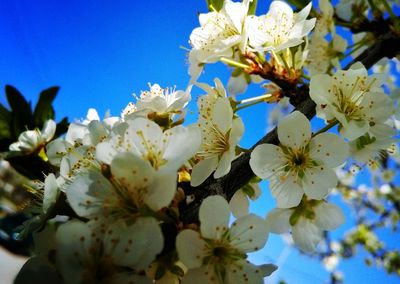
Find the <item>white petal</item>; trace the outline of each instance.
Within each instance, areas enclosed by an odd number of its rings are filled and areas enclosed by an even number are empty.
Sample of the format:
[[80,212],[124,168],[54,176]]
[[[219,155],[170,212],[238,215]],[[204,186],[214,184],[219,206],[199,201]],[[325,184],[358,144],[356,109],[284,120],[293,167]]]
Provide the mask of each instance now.
[[202,236],[206,238],[213,239],[219,239],[222,235],[228,228],[228,224],[230,212],[228,203],[223,197],[216,195],[210,196],[204,199],[200,207],[199,213],[200,227]]
[[41,132],[42,138],[47,142],[51,140],[55,133],[56,129],[56,125],[55,121],[50,119],[46,121]]
[[316,225],[309,220],[304,218],[300,218],[292,230],[292,234],[294,242],[305,252],[311,252],[315,251],[316,246],[320,241],[322,237],[321,231],[317,227]]
[[260,144],[252,151],[250,159],[250,166],[253,172],[259,177],[263,179],[267,179],[276,174],[277,173],[276,168],[280,168],[285,162],[285,159],[280,147],[270,144]]
[[87,267],[84,266],[85,263],[90,263],[91,258],[89,254],[89,249],[92,245],[91,236],[92,232],[86,224],[78,221],[69,221],[58,228],[56,235],[56,240],[57,248],[56,252],[57,256],[57,268],[61,273],[66,283],[82,283],[83,281]]
[[300,186],[297,181],[297,178],[290,173],[283,182],[280,178],[275,178],[270,181],[270,185],[271,193],[277,200],[277,207],[282,208],[290,208],[298,205],[300,202],[304,193],[303,189]]
[[323,133],[316,136],[311,140],[310,145],[310,154],[313,160],[322,161],[327,167],[333,168],[338,166],[342,164],[349,155],[349,148],[347,144],[343,139],[336,135],[331,133]]
[[206,242],[203,240],[198,232],[191,230],[187,229],[180,232],[176,238],[176,247],[179,259],[188,269],[196,268],[202,266],[203,258],[206,256],[205,253]]
[[229,172],[231,168],[231,164],[233,160],[235,157],[235,153],[234,148],[229,149],[231,150],[225,152],[222,156],[219,162],[215,172],[214,175],[215,178],[219,178],[229,173]]
[[333,204],[324,202],[315,207],[314,211],[316,215],[316,225],[322,230],[333,230],[335,229],[344,223],[345,219],[345,218],[341,209],[337,206]]
[[169,138],[166,147],[163,158],[168,161],[168,167],[172,169],[178,170],[187,160],[194,156],[200,146],[201,142],[201,132],[199,128],[194,125],[190,127],[178,126],[164,132],[164,136]]
[[191,186],[195,187],[198,186],[206,180],[216,168],[218,164],[218,157],[213,157],[206,159],[202,160],[193,167],[191,175]]
[[215,103],[212,115],[212,120],[213,122],[218,128],[222,133],[225,133],[231,128],[233,115],[233,111],[230,104],[229,100],[226,98],[218,98],[216,102]]
[[331,189],[337,185],[337,177],[334,171],[330,169],[325,166],[319,166],[321,167],[316,167],[309,169],[305,170],[305,175],[302,180],[302,186],[305,193],[309,198],[315,199],[319,200],[325,198],[328,193],[329,193]]
[[177,181],[177,175],[176,171],[172,172],[168,169],[165,170],[161,169],[156,173],[153,182],[147,192],[144,199],[145,203],[153,210],[157,211],[164,207],[168,206],[171,202],[174,196],[176,191]]
[[182,284],[219,284],[218,278],[214,275],[213,266],[209,266],[207,267],[203,267],[194,269],[190,269],[184,277],[182,281]]
[[250,252],[259,250],[264,247],[268,237],[268,227],[266,221],[260,217],[253,214],[251,214],[238,218],[232,225],[230,231],[231,240],[230,242],[233,246],[241,251],[246,252]]
[[284,145],[288,147],[295,148],[299,148],[307,144],[311,137],[311,130],[310,123],[304,114],[298,111],[294,111],[294,112],[285,117],[278,125],[278,135],[280,142]]
[[291,228],[289,221],[291,216],[293,212],[293,210],[277,208],[276,208],[269,212],[266,218],[269,230],[273,233],[277,234],[281,234],[289,232]]
[[59,187],[57,181],[54,174],[50,174],[46,177],[45,182],[43,200],[43,208],[44,212],[47,212],[51,205],[55,203],[59,192]]
[[246,194],[241,190],[239,190],[235,192],[235,193],[232,197],[229,203],[230,210],[235,217],[237,218],[248,214],[249,208],[249,201]]
[[77,176],[74,180],[68,187],[66,190],[67,199],[69,203],[76,213],[80,216],[90,218],[95,216],[99,214],[102,208],[102,204],[104,199],[111,193],[113,189],[110,183],[101,173],[94,171],[90,171],[89,173],[82,175]]
[[240,260],[227,267],[226,283],[239,284],[261,284],[265,283],[264,281],[264,277],[269,275],[278,268],[274,265],[264,265],[258,266],[251,263],[245,260]]
[[104,239],[105,253],[110,255],[116,265],[125,266],[137,269],[146,269],[155,258],[157,254],[161,252],[164,242],[162,233],[157,221],[154,218],[148,217],[146,218],[138,218],[133,225],[126,225],[122,222],[115,223],[108,228],[107,233]]

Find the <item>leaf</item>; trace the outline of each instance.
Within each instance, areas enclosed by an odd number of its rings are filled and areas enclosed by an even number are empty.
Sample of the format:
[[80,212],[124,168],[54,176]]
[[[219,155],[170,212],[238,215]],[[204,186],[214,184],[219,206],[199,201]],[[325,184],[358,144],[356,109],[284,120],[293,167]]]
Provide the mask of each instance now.
[[255,15],[257,7],[257,4],[258,0],[252,0],[254,1],[250,2],[248,11],[248,15]]
[[35,107],[33,116],[34,116],[35,125],[38,127],[42,127],[45,122],[49,119],[54,119],[54,114],[55,114],[54,110],[52,106],[52,103],[57,94],[59,90],[59,87],[55,86],[44,90],[40,93],[40,96],[38,102]]
[[223,6],[224,2],[223,0],[206,0],[207,6],[210,12],[211,11],[217,11],[217,12],[221,10]]
[[67,132],[69,125],[68,119],[69,118],[65,117],[57,124],[56,128],[56,132],[54,138],[56,138],[63,134]]
[[0,105],[0,139],[7,139],[11,138],[10,124],[11,120],[11,115],[10,111],[5,108],[1,103]]
[[6,85],[5,90],[8,102],[11,108],[12,112],[13,119],[12,124],[14,128],[14,134],[17,138],[19,134],[24,131],[26,127],[32,129],[34,128],[32,111],[30,103],[28,103],[22,95],[17,89],[10,85]]

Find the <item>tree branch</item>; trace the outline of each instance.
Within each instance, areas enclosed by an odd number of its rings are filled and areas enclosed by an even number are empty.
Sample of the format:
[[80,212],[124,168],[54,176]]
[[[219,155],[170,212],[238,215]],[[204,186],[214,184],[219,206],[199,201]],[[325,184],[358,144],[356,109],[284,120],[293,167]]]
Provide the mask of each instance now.
[[[224,197],[229,201],[237,190],[249,182],[254,175],[250,167],[249,162],[251,153],[245,153],[232,162],[231,171],[223,177],[215,180],[211,175],[201,186],[194,188],[189,187],[189,191],[194,194],[195,198],[184,210],[181,218],[184,223],[198,223],[198,211],[202,201],[208,196],[215,195],[220,195]],[[376,42],[344,68],[348,70],[353,63],[360,61],[368,69],[382,58],[387,57],[391,58],[400,53],[400,36],[391,31],[378,38]],[[308,85],[304,84],[297,88],[301,96],[291,101],[295,107],[310,119],[316,115],[315,104],[308,95]],[[277,145],[279,144],[277,133],[277,129],[275,128],[258,141],[251,149],[252,150],[259,144],[267,143]]]

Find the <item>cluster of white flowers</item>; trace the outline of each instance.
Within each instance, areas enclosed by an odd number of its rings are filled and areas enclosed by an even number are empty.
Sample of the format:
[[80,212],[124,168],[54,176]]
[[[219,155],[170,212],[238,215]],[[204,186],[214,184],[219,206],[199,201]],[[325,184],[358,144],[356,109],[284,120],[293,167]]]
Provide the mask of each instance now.
[[[328,202],[328,196],[338,185],[338,176],[345,183],[343,168],[350,156],[363,164],[394,144],[396,120],[393,100],[383,92],[384,75],[370,75],[361,63],[356,63],[348,70],[341,70],[338,55],[346,50],[347,42],[336,34],[333,20],[334,10],[328,0],[321,0],[319,18],[307,19],[311,9],[311,3],[296,14],[286,2],[272,1],[269,12],[262,16],[248,15],[250,0],[239,2],[225,0],[221,10],[199,15],[200,27],[194,29],[190,37],[191,50],[189,56],[192,81],[186,92],[153,84],[122,111],[120,117],[107,117],[102,120],[94,109],[89,110],[86,119],[71,123],[65,136],[50,142],[55,132],[55,121],[49,120],[41,130],[29,130],[21,134],[18,142],[11,144],[10,151],[28,154],[36,153],[60,170],[47,176],[39,188],[43,190],[42,210],[46,214],[53,209],[61,195],[75,215],[56,229],[56,265],[66,283],[260,283],[277,268],[273,264],[255,265],[247,261],[247,254],[264,248],[269,233],[281,234],[291,232],[294,243],[307,252],[315,251],[326,230],[334,230],[345,221],[340,208]],[[317,116],[325,120],[327,126],[312,134],[310,121],[304,114],[296,110],[282,118],[274,112],[279,144],[261,144],[250,150],[240,148],[239,143],[244,133],[244,124],[237,111],[256,102],[281,102],[281,108],[288,108],[289,101],[280,98],[281,88],[273,83],[265,87],[273,93],[241,102],[227,96],[226,90],[220,79],[215,79],[215,87],[201,82],[195,84],[205,92],[197,101],[199,116],[196,123],[184,126],[185,109],[191,98],[190,91],[204,64],[223,61],[234,66],[245,65],[230,87],[242,89],[251,72],[244,73],[249,58],[260,67],[267,57],[280,79],[297,84],[305,65],[311,76],[309,94],[316,105]],[[256,176],[234,194],[229,203],[221,196],[209,196],[199,203],[199,222],[185,224],[181,216],[205,181],[226,176],[231,170],[232,162],[242,154],[250,156],[249,165]],[[276,200],[276,207],[264,218],[249,213],[249,199],[254,200],[261,194],[260,179],[268,180],[272,195]],[[309,48],[307,36],[316,25]],[[338,133],[326,132],[338,123]],[[391,190],[388,185],[381,188],[382,195]],[[332,34],[332,43],[326,40],[328,33]],[[346,183],[353,184],[353,174]],[[387,173],[387,181],[393,176]]]
[[[315,19],[307,20],[311,7],[311,3],[298,13],[294,13],[289,5],[281,1],[273,1],[268,12],[263,16],[248,15],[250,0],[245,0],[241,3],[225,0],[222,9],[218,11],[214,11],[199,15],[200,27],[194,29],[190,37],[191,50],[189,54],[190,67],[189,71],[193,83],[200,75],[205,63],[211,63],[222,61],[234,66],[238,64],[242,67],[247,63],[243,58],[249,53],[258,54],[265,57],[265,53],[271,54],[276,60],[278,65],[284,65],[282,61],[291,57],[290,48],[300,45],[309,32],[314,28]],[[245,74],[239,70],[241,75],[233,75],[230,81],[230,91],[234,94],[244,92],[248,83]],[[285,58],[281,59],[279,54],[283,54]],[[259,78],[251,77],[258,82]]]

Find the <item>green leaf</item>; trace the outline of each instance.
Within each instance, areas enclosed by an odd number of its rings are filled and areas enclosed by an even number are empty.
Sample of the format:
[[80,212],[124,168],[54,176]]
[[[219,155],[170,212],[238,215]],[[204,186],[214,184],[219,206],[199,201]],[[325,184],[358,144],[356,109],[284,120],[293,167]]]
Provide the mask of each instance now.
[[248,15],[255,15],[257,7],[257,4],[258,0],[252,0],[254,1],[250,2],[248,11]]
[[69,123],[67,117],[64,117],[56,126],[56,132],[54,138],[56,138],[63,134],[67,132],[69,125]]
[[47,256],[34,256],[27,261],[22,267],[14,281],[14,284],[22,284],[51,283],[58,283],[62,284],[63,282],[58,273],[54,265],[48,261]]
[[17,138],[21,132],[25,131],[25,128],[33,129],[34,127],[33,121],[33,117],[30,103],[28,103],[19,91],[15,88],[9,85],[6,85],[5,90],[8,102],[11,108],[13,117],[14,134]]
[[38,102],[35,108],[33,116],[34,116],[35,125],[39,127],[42,127],[45,122],[49,119],[54,119],[54,110],[52,106],[52,103],[58,92],[59,91],[59,87],[53,87],[46,89],[41,92],[40,95]]
[[11,138],[10,124],[11,120],[11,114],[1,103],[0,105],[0,139],[7,139]]
[[211,11],[217,11],[217,12],[221,10],[223,6],[224,2],[223,0],[206,0],[207,6],[210,12]]

